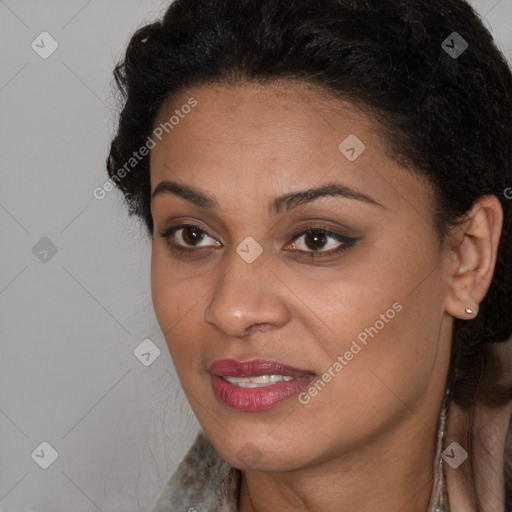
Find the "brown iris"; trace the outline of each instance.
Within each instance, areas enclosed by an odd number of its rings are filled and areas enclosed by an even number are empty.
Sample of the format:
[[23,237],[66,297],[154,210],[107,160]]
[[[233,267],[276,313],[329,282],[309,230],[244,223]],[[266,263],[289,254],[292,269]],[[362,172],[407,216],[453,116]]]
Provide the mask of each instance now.
[[[327,237],[326,234],[319,231],[310,231],[305,234],[306,245],[311,249],[316,251],[320,249],[325,245]],[[314,240],[312,244],[308,243],[308,240]],[[322,247],[318,247],[320,244]]]

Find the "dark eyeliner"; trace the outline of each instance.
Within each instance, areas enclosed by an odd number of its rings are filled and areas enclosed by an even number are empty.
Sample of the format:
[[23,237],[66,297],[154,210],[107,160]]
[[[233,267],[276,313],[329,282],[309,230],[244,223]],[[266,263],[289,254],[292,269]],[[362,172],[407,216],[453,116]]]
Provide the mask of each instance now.
[[356,245],[360,238],[353,238],[319,227],[320,228],[311,227],[299,233],[293,237],[292,242],[298,239],[304,235],[315,233],[322,233],[327,235],[342,243],[338,248],[327,251],[310,251],[312,252],[296,250],[291,251],[311,259],[328,258],[349,250]]
[[[359,238],[353,238],[319,227],[311,227],[300,232],[293,236],[291,240],[292,244],[296,240],[305,235],[316,233],[322,233],[333,238],[342,244],[338,248],[327,251],[308,251],[294,250],[288,251],[311,259],[328,258],[349,250],[358,243]],[[190,227],[195,228],[199,231],[207,234],[207,232],[198,226],[193,224],[182,224],[173,226],[158,232],[159,236],[167,240],[169,246],[172,251],[179,255],[196,253],[201,252],[202,249],[209,250],[208,248],[200,248],[186,247],[173,243],[168,240],[170,236],[180,229]]]
[[202,252],[201,249],[209,250],[206,248],[198,248],[200,249],[189,248],[170,242],[169,239],[174,232],[180,229],[187,228],[187,227],[194,228],[203,233],[207,234],[207,232],[198,226],[193,224],[182,224],[180,225],[172,226],[168,228],[158,232],[158,235],[166,240],[168,245],[173,252],[179,255],[189,255],[191,256],[195,253]]

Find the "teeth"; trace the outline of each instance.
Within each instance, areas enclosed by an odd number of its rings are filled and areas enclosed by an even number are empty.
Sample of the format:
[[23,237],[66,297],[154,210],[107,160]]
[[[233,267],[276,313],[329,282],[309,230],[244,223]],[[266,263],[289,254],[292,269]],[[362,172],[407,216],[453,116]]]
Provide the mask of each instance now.
[[227,381],[236,386],[244,388],[250,388],[261,387],[279,382],[286,382],[294,380],[292,376],[272,375],[260,375],[262,376],[246,377],[240,377],[224,376],[223,378]]

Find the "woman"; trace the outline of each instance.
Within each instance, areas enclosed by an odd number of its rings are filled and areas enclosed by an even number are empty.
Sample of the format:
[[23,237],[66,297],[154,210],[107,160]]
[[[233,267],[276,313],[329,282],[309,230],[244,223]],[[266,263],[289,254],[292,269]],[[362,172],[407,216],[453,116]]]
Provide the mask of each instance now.
[[510,342],[512,331],[512,220],[509,193],[512,182],[512,74],[475,12],[463,0],[175,0],[161,20],[137,30],[114,74],[125,101],[107,164],[110,177],[124,193],[130,212],[142,218],[152,241],[152,292],[154,309],[184,391],[203,430],[155,503],[154,511],[322,511],[506,511],[512,506],[511,454],[507,442],[511,411]]

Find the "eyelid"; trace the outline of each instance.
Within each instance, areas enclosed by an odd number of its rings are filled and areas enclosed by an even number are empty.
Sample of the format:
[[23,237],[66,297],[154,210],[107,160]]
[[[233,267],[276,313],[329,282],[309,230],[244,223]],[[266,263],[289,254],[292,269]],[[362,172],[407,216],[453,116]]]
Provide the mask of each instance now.
[[313,232],[320,232],[325,234],[328,238],[333,238],[339,242],[343,242],[347,241],[354,240],[353,238],[349,237],[323,227],[317,226],[313,226],[300,231],[295,235],[291,241],[294,242],[304,236]]
[[312,232],[320,232],[325,234],[329,238],[336,240],[339,244],[336,248],[328,250],[324,249],[317,251],[296,249],[290,252],[302,255],[307,258],[315,259],[328,258],[333,258],[350,249],[358,243],[360,239],[347,236],[323,227],[317,226],[313,226],[302,230],[292,239],[292,243],[295,244],[297,240]]

